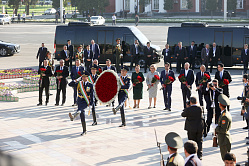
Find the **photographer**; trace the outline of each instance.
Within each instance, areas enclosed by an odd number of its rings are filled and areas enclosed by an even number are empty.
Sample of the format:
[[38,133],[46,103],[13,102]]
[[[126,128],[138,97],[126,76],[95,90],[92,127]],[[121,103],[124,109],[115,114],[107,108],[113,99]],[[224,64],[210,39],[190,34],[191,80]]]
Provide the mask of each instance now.
[[[243,77],[243,81],[244,87],[241,98],[239,95],[237,98],[239,100],[241,100],[242,106],[241,114],[243,117],[244,113],[244,111],[245,113],[247,109],[248,111],[249,101],[249,92],[248,94],[249,89],[248,84],[249,86],[249,81],[248,76],[249,78],[248,74],[244,74]],[[248,129],[248,119],[245,115],[244,117],[246,118],[246,122],[247,126],[245,127],[242,128],[244,129]],[[244,121],[244,118],[243,119]]]
[[223,89],[219,88],[218,84],[218,80],[216,79],[215,79],[211,82],[213,83],[208,83],[207,86],[206,91],[204,92],[208,99],[207,106],[207,122],[206,120],[207,126],[207,133],[209,132],[211,123],[212,123],[213,115],[215,109],[215,124],[219,123],[218,122],[218,119],[221,114],[221,109],[220,111],[218,100],[218,96],[223,93]]

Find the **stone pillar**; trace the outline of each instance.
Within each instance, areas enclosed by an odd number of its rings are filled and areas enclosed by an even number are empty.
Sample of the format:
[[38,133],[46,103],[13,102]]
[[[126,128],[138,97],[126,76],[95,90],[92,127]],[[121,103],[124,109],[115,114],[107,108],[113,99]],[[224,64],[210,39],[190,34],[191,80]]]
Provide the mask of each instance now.
[[199,0],[195,0],[195,12],[199,12],[199,8],[200,4],[199,6]]
[[130,13],[135,13],[135,8],[134,10],[135,4],[135,0],[130,0]]
[[167,11],[165,10],[164,9],[164,0],[159,0],[159,13],[165,13]]
[[121,8],[123,11],[123,0],[116,0],[115,3],[115,13],[120,12]]

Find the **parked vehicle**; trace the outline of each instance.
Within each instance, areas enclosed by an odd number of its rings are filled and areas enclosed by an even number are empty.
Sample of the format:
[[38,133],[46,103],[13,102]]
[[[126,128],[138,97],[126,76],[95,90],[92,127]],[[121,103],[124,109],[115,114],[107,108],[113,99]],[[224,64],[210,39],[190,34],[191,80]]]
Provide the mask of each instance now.
[[0,55],[3,56],[12,55],[20,52],[20,45],[10,43],[4,42],[0,40]]
[[90,22],[95,25],[101,25],[105,24],[105,19],[101,16],[93,16],[90,18]]
[[[134,44],[134,40],[138,40],[142,49],[140,53],[140,57],[138,59],[137,63],[143,68],[145,64],[145,59],[143,49],[149,41],[147,38],[140,30],[133,26],[92,26],[88,23],[81,23],[83,22],[73,23],[71,22],[67,25],[61,25],[56,27],[55,38],[54,42],[55,50],[55,58],[60,60],[60,52],[68,39],[70,39],[75,49],[80,45],[85,45],[89,44],[93,38],[98,45],[99,43],[100,51],[100,55],[99,62],[105,65],[106,59],[110,59],[115,64],[115,58],[114,51],[116,44],[116,39],[119,38],[121,39],[121,43],[125,41],[126,49],[126,54],[123,58],[124,62],[130,62],[131,60],[130,49],[130,45]],[[160,62],[161,56],[161,51],[160,47],[152,44],[151,45],[154,51],[154,55],[153,63],[157,63]]]
[[0,24],[5,25],[3,24],[9,23],[7,24],[11,24],[11,17],[7,14],[0,14]]
[[46,15],[55,14],[56,12],[57,11],[53,8],[51,8],[47,9],[44,13]]
[[45,5],[52,5],[53,3],[53,1],[51,0],[45,0],[44,4],[45,2]]
[[[179,27],[169,27],[168,31],[168,35],[167,42],[174,53],[174,51],[176,46],[179,41],[182,41],[184,47],[190,46],[192,41],[195,41],[195,45],[197,46],[197,58],[195,61],[195,68],[198,68],[201,64],[201,51],[205,46],[205,44],[210,44],[211,48],[213,42],[215,42],[220,51],[221,59],[222,63],[226,66],[231,66],[241,64],[241,52],[244,44],[249,44],[249,27],[233,27],[211,26],[206,25],[208,24],[198,23],[184,23]],[[175,61],[175,55],[171,56],[172,61]]]

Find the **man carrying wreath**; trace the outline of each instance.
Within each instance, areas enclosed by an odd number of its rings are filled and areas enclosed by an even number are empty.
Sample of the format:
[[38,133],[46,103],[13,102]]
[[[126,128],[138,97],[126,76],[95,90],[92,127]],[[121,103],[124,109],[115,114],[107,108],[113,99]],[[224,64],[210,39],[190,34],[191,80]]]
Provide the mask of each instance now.
[[89,106],[94,104],[93,101],[93,86],[88,80],[88,76],[90,75],[88,71],[83,71],[82,74],[82,81],[79,81],[77,89],[78,91],[78,97],[77,101],[78,109],[74,114],[69,113],[70,120],[72,121],[80,114],[82,127],[83,129],[83,133],[82,131],[81,135],[85,135],[87,132],[86,128],[85,115],[85,109]]
[[164,70],[161,72],[160,81],[163,88],[163,92],[165,108],[163,109],[166,110],[171,111],[171,100],[172,88],[172,84],[175,80],[175,78],[174,71],[169,69],[170,65],[169,62],[165,62],[165,70]]

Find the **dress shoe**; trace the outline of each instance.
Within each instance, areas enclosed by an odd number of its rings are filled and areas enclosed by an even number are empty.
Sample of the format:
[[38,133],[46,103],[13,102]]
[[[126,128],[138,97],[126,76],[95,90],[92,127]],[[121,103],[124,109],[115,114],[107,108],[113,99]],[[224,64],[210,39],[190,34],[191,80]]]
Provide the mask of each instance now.
[[59,104],[55,104],[55,106],[59,106]]
[[151,106],[149,106],[148,109],[151,109]]
[[70,119],[72,122],[74,118],[72,114],[70,112],[69,114]]
[[136,107],[139,108],[139,105]]
[[248,126],[244,127],[242,128],[244,129],[248,129]]
[[126,124],[122,124],[118,127],[122,127],[126,126]]
[[52,96],[54,94],[49,94],[49,96]]
[[97,125],[97,122],[95,122],[91,125],[93,126]]
[[46,100],[45,104],[47,107],[48,102]]
[[73,104],[72,106],[77,106],[77,104]]
[[116,115],[116,111],[115,108],[112,108],[113,114]]
[[171,111],[170,107],[168,110],[169,111]]
[[37,106],[41,106],[42,104],[43,103],[38,103]]
[[156,108],[156,106],[152,107],[155,108]]
[[136,105],[134,105],[133,108],[136,108]]
[[83,131],[81,134],[81,136],[86,135],[87,131]]
[[168,110],[168,108],[164,108],[163,110]]
[[64,103],[62,103],[61,106],[64,106]]

